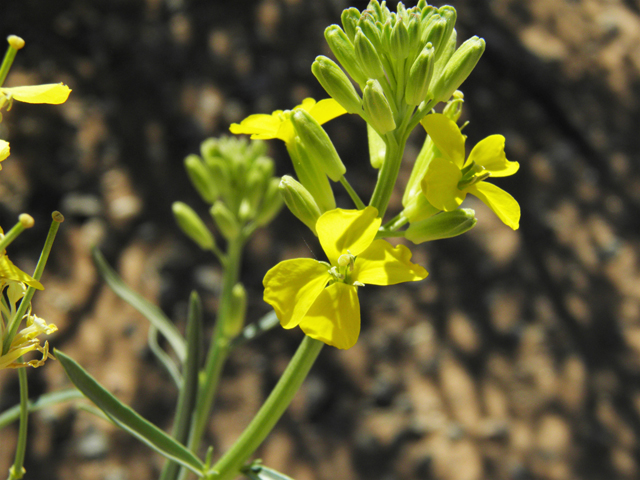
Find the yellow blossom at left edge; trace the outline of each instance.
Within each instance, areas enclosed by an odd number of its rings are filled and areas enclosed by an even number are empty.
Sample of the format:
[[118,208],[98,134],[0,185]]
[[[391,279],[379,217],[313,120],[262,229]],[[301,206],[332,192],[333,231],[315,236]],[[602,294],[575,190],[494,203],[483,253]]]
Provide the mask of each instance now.
[[358,287],[368,284],[379,285],[392,285],[403,282],[423,280],[429,273],[419,265],[411,263],[411,251],[403,245],[393,246],[385,240],[374,240],[381,221],[375,208],[367,207],[363,210],[333,209],[322,214],[315,225],[320,243],[330,263],[307,258],[284,260],[268,271],[264,279],[264,300],[273,307],[283,328],[290,329],[299,326],[306,335],[341,349],[351,348],[357,341],[360,331],[360,308],[357,292]]
[[48,84],[28,86],[23,86],[4,88],[0,88],[0,94],[10,101],[12,99],[21,102],[35,104],[61,104],[66,101],[71,91],[69,87],[61,83],[55,84]]
[[[0,140],[0,163],[4,160],[9,156],[10,152],[10,147],[9,143],[3,140]],[[2,169],[2,165],[0,165],[0,170]]]
[[277,110],[270,114],[257,114],[251,115],[243,120],[240,124],[235,123],[230,126],[231,133],[236,134],[247,134],[251,135],[251,139],[279,139],[288,144],[295,138],[293,126],[290,117],[292,111],[298,109],[302,109],[308,112],[320,125],[348,112],[332,98],[321,100],[317,102],[312,98],[305,98],[302,103],[291,110]]

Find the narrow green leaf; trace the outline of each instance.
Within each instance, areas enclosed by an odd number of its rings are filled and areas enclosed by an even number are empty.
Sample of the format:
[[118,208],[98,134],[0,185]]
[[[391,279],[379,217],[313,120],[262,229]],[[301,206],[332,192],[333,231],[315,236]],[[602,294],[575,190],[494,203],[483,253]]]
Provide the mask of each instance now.
[[[194,290],[190,297],[187,325],[186,329],[187,339],[187,357],[183,369],[183,380],[180,389],[172,435],[175,440],[183,444],[187,444],[192,416],[195,407],[198,388],[198,378],[202,346],[202,308],[200,298]],[[181,467],[176,463],[168,460],[165,464],[159,480],[175,480]]]
[[169,320],[159,307],[151,303],[124,283],[115,271],[109,266],[104,257],[96,247],[92,252],[94,262],[99,272],[106,282],[119,297],[131,305],[149,320],[166,338],[178,357],[181,363],[185,362],[186,353],[185,340],[176,328],[174,324]]
[[158,335],[159,331],[155,325],[151,324],[149,328],[148,337],[148,345],[151,351],[155,356],[162,366],[163,365],[172,378],[178,389],[181,388],[182,382],[183,380],[178,367],[176,363],[158,343]]
[[[69,389],[42,395],[36,400],[32,402],[29,402],[29,413],[37,411],[57,404],[76,399],[84,398],[81,392],[76,389]],[[19,405],[15,405],[0,414],[0,430],[15,421],[19,418],[20,407]]]
[[162,455],[183,465],[203,477],[203,463],[185,447],[173,439],[163,431],[142,417],[132,409],[121,402],[103,387],[78,364],[73,359],[56,349],[55,354],[73,384],[90,400],[108,416],[118,426]]

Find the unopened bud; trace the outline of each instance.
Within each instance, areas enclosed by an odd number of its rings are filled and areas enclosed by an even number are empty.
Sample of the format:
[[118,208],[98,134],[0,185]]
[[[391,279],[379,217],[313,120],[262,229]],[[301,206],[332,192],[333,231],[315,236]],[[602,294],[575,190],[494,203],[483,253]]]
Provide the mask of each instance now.
[[380,50],[382,45],[380,37],[381,33],[378,28],[372,15],[368,14],[363,14],[358,22],[357,27],[360,27],[363,33],[370,41],[376,50]]
[[462,91],[456,90],[453,95],[444,108],[442,113],[454,122],[457,122],[460,117],[464,100],[464,95]]
[[254,218],[257,213],[258,207],[262,200],[270,178],[274,175],[274,165],[272,159],[265,157],[260,157],[254,162],[246,176],[246,183],[244,191],[244,197],[248,203],[248,211],[245,215],[244,219]]
[[319,82],[329,95],[333,98],[349,113],[358,113],[362,111],[362,99],[361,99],[352,83],[344,72],[335,62],[324,56],[318,56],[312,65],[312,71]]
[[381,136],[390,131],[394,130],[396,126],[390,105],[384,93],[380,84],[377,80],[368,80],[363,92],[364,96],[363,100],[365,113],[368,121]]
[[210,204],[213,204],[219,195],[218,189],[209,169],[207,167],[197,155],[190,155],[185,158],[184,164],[188,175],[192,183],[204,201]]
[[[449,39],[452,34],[454,30],[457,17],[457,13],[454,7],[448,5],[444,5],[438,9],[438,13],[446,22],[446,29],[444,33],[444,40],[445,42]],[[436,52],[437,54],[440,52]]]
[[416,244],[422,243],[428,241],[454,237],[464,233],[474,227],[477,222],[474,211],[470,209],[459,209],[448,212],[443,212],[439,214],[418,222],[411,223],[405,234],[405,238]]
[[316,225],[318,219],[321,215],[320,209],[312,196],[304,186],[291,177],[284,175],[280,182],[279,189],[285,203],[291,212],[311,230],[317,236]]
[[484,51],[485,47],[485,43],[484,39],[474,36],[463,43],[453,55],[445,67],[439,78],[437,79],[432,91],[433,97],[436,101],[447,101],[469,75],[478,62]]
[[240,227],[236,218],[226,205],[220,201],[216,201],[210,209],[210,213],[221,233],[229,241],[231,241],[238,237],[240,231]]
[[308,112],[302,109],[296,109],[290,117],[296,133],[300,139],[305,149],[312,159],[330,179],[336,182],[344,175],[346,169],[339,156],[333,144],[323,128]]
[[367,78],[358,60],[357,60],[354,46],[345,33],[338,25],[330,25],[325,31],[325,38],[331,50],[339,62],[345,70],[358,84],[362,85],[366,82]]
[[346,9],[342,12],[341,19],[344,30],[347,36],[352,43],[354,41],[356,32],[356,28],[360,17],[360,13],[356,7],[350,7],[352,8]]
[[294,169],[300,182],[310,193],[323,213],[336,207],[334,194],[327,176],[318,164],[312,157],[299,137],[297,135],[291,145],[286,145],[294,166]]
[[381,168],[384,162],[386,151],[386,145],[384,141],[376,131],[370,124],[367,124],[368,142],[370,158],[370,162],[373,168],[377,169]]
[[410,42],[409,33],[406,26],[401,18],[396,21],[391,33],[391,52],[393,56],[399,60],[406,58],[409,54],[410,50]]
[[280,178],[271,178],[269,181],[257,214],[254,220],[257,226],[262,226],[271,222],[281,209],[283,204],[283,199],[279,190]]
[[224,319],[223,328],[223,334],[226,338],[231,339],[235,338],[242,330],[244,326],[246,314],[247,302],[247,296],[246,291],[242,283],[236,283],[232,289],[231,294],[230,308],[228,316]]
[[204,250],[211,250],[215,245],[215,241],[211,233],[199,216],[190,206],[182,202],[174,202],[172,206],[172,210],[175,218],[179,226],[183,232]]
[[356,33],[354,44],[355,48],[356,57],[364,72],[368,78],[381,79],[385,77],[385,73],[380,59],[373,44],[362,31],[358,26]]
[[19,221],[22,226],[26,229],[31,228],[34,226],[34,220],[32,216],[28,214],[24,213],[19,215]]
[[422,41],[424,44],[431,43],[434,49],[437,58],[445,42],[445,33],[447,29],[447,21],[438,14],[433,14],[429,19],[427,24],[423,31],[423,36]]
[[418,56],[411,67],[408,80],[405,89],[405,100],[408,105],[419,105],[427,96],[434,68],[435,53],[433,47],[428,43]]

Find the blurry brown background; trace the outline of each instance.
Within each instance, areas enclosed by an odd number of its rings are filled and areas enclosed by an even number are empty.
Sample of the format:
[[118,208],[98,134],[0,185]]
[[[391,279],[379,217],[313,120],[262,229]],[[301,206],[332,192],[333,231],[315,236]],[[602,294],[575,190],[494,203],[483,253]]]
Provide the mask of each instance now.
[[[640,98],[640,3],[636,0],[453,0],[458,12],[458,38],[480,35],[487,40],[486,53],[464,87],[469,146],[493,132],[506,135],[508,158],[522,164],[518,175],[496,182],[515,196],[523,209],[521,229],[513,233],[480,203],[471,203],[481,221],[473,231],[459,238],[416,246],[413,257],[431,272],[424,282],[394,287],[361,289],[363,332],[359,343],[347,352],[325,347],[304,387],[258,455],[269,465],[299,480],[400,479],[478,480],[483,479],[637,479],[640,425],[640,277],[638,269],[640,205],[638,102]],[[249,114],[293,107],[307,96],[325,97],[309,69],[316,54],[329,54],[321,32],[348,6],[366,7],[366,3],[340,0],[93,0],[4,0],[0,7],[0,37],[18,33],[28,45],[19,53],[7,85],[65,82],[74,89],[67,103],[58,107],[17,104],[0,125],[1,137],[11,141],[12,153],[0,173],[0,223],[7,229],[22,211],[31,213],[37,221],[9,250],[13,261],[29,272],[35,264],[54,209],[66,215],[43,281],[47,289],[35,297],[35,312],[60,328],[50,342],[78,360],[110,390],[156,424],[169,429],[176,396],[175,387],[147,349],[147,321],[120,300],[98,279],[88,252],[96,243],[130,285],[158,304],[182,328],[189,291],[197,289],[205,300],[210,328],[220,283],[220,267],[180,234],[169,211],[173,200],[187,201],[206,216],[206,208],[189,184],[181,162],[208,136],[226,134],[229,124]],[[126,480],[156,478],[163,461],[143,445],[69,403],[30,417],[27,478]],[[301,339],[301,332],[277,329],[231,354],[207,439],[220,452],[227,449],[267,395]],[[251,296],[250,319],[266,313],[260,280],[268,268],[285,257],[319,255],[313,236],[285,210],[269,229],[258,233],[248,247],[241,276]],[[341,117],[326,126],[348,168],[347,178],[368,199],[376,177],[368,164],[364,125],[358,118]],[[44,368],[28,371],[31,396],[70,386],[59,364],[51,360]],[[0,371],[0,410],[18,401],[17,375]],[[0,431],[0,475],[10,467],[17,428]],[[282,146],[269,143],[279,175],[293,171]],[[401,178],[406,181],[424,133],[415,131]],[[399,210],[399,190],[391,209]]]

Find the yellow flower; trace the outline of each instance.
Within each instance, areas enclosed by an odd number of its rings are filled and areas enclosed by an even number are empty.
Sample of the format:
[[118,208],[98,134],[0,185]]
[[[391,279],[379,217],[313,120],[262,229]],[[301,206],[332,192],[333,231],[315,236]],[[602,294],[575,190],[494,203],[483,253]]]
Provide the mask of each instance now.
[[[9,156],[10,152],[10,147],[9,143],[3,140],[0,140],[0,162],[7,158]],[[0,164],[0,169],[1,171],[2,167]]]
[[[25,317],[27,326],[17,333],[12,341],[9,349],[4,355],[0,355],[0,369],[9,368],[18,368],[26,366],[38,367],[42,365],[50,355],[48,349],[48,341],[42,346],[38,337],[42,334],[48,335],[58,330],[54,324],[47,325],[45,321],[29,312]],[[22,282],[2,279],[2,289],[3,300],[0,306],[0,345],[3,336],[5,335],[8,322],[16,314],[18,302],[22,300],[26,292],[26,287]],[[23,363],[15,362],[20,356],[35,350],[39,351],[42,355],[42,359],[36,359]]]
[[450,211],[457,209],[464,200],[467,194],[471,193],[492,209],[503,222],[514,230],[519,228],[520,208],[516,200],[502,189],[484,181],[487,177],[503,177],[512,175],[520,169],[518,162],[507,161],[504,150],[505,140],[502,135],[492,135],[480,141],[472,150],[465,162],[465,139],[456,123],[442,114],[429,114],[421,122],[441,154],[431,160],[421,183],[422,190],[430,204],[441,210]]
[[5,253],[1,253],[0,256],[0,289],[4,287],[7,281],[14,281],[23,283],[33,287],[39,290],[43,290],[44,288],[40,282],[18,268],[11,262]]
[[34,104],[61,104],[66,101],[71,91],[69,87],[61,83],[56,84],[48,84],[28,86],[22,86],[6,88],[0,88],[0,95],[5,98],[0,99],[1,104],[8,101],[16,100],[22,102]]
[[365,284],[388,285],[424,279],[428,274],[424,268],[410,262],[411,251],[403,245],[394,247],[385,240],[374,240],[381,221],[375,208],[367,207],[363,210],[333,209],[321,215],[316,224],[319,241],[330,263],[304,258],[283,261],[268,271],[264,279],[264,300],[273,307],[283,327],[289,329],[299,326],[309,336],[341,349],[348,349],[356,343],[360,330],[360,308],[356,288]]
[[[292,111],[288,110],[276,110],[271,115],[265,114],[257,114],[251,115],[243,120],[240,124],[235,123],[230,126],[230,131],[235,134],[250,134],[252,139],[272,139],[276,138],[282,140],[287,144],[293,142],[295,135],[293,125],[290,119]],[[300,109],[306,110],[321,125],[343,114],[347,113],[345,109],[332,98],[322,100],[317,102],[312,98],[305,98],[301,105],[296,106],[293,110]]]

